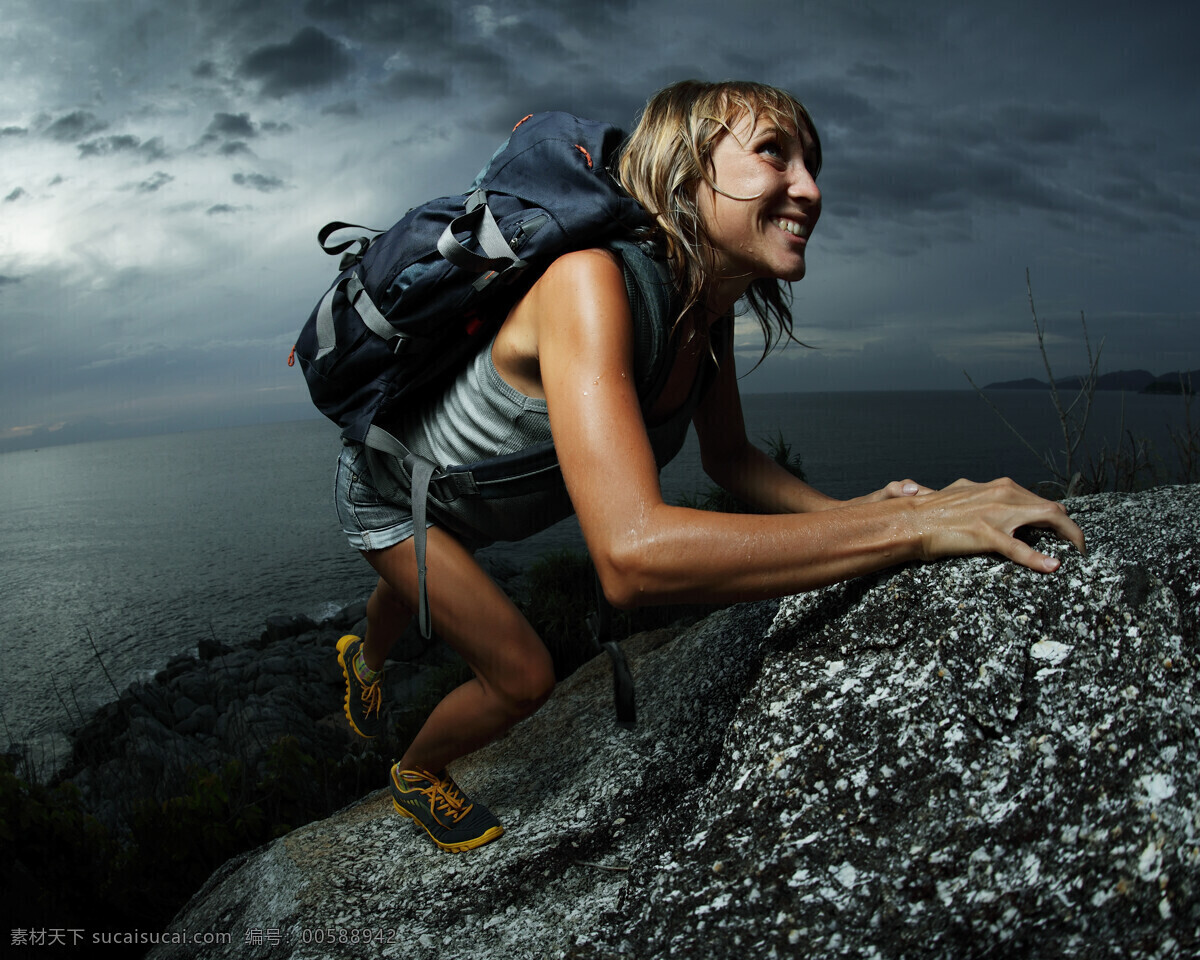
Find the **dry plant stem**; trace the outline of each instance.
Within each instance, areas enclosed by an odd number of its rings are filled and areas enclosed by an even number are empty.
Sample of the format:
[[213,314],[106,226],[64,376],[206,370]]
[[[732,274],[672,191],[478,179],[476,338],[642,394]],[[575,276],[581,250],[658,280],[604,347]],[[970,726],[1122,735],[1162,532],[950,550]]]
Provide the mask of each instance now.
[[[1075,454],[1085,434],[1098,378],[1098,366],[1103,345],[1103,340],[1093,356],[1084,313],[1080,314],[1088,360],[1088,371],[1081,383],[1079,392],[1068,407],[1064,408],[1052,370],[1045,345],[1045,329],[1038,317],[1031,285],[1030,273],[1027,267],[1026,273],[1027,291],[1039,348],[1050,385],[1052,400],[1058,416],[1063,436],[1066,463],[1064,472],[1052,471],[1062,479],[1070,478],[1066,495],[1071,496],[1077,483],[1077,473],[1075,469]],[[1083,401],[1083,410],[1077,421],[1073,421],[1071,416],[1079,402]]]
[[[72,717],[64,698],[58,688],[53,674],[49,674],[52,688],[61,707],[64,715],[70,724],[75,724],[76,722]],[[83,723],[82,716],[79,723]]]
[[1184,374],[1180,373],[1181,396],[1183,396],[1185,420],[1183,430],[1170,429],[1170,437],[1176,449],[1180,467],[1180,479],[1184,482],[1194,482],[1200,479],[1200,426],[1193,425],[1191,412],[1193,395],[1190,377],[1185,383]]
[[[1045,330],[1037,314],[1031,284],[1030,273],[1027,267],[1026,278],[1028,297],[1039,349],[1048,378],[1052,401],[1057,413],[1064,444],[1063,452],[1066,458],[1065,470],[1060,470],[1057,460],[1052,451],[1039,452],[1000,411],[965,370],[964,374],[974,389],[1013,434],[1042,464],[1067,497],[1075,494],[1082,476],[1075,468],[1076,452],[1083,439],[1090,414],[1098,377],[1098,367],[1103,346],[1103,338],[1094,355],[1090,343],[1084,313],[1080,314],[1088,360],[1088,373],[1082,378],[1079,391],[1068,407],[1064,407],[1050,363],[1045,343]],[[1082,413],[1075,417],[1071,416],[1082,401]]]
[[85,628],[87,636],[97,660],[115,694],[118,699],[120,698],[120,693],[107,668],[102,659],[89,629]]

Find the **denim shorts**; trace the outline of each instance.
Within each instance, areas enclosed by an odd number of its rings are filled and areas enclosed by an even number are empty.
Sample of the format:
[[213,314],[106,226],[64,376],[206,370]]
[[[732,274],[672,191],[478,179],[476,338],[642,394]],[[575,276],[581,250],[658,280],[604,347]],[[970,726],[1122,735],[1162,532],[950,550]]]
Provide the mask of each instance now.
[[412,537],[415,529],[410,507],[394,504],[385,499],[371,482],[364,447],[358,444],[346,443],[339,457],[335,479],[335,503],[343,531],[352,547],[360,551],[385,549]]

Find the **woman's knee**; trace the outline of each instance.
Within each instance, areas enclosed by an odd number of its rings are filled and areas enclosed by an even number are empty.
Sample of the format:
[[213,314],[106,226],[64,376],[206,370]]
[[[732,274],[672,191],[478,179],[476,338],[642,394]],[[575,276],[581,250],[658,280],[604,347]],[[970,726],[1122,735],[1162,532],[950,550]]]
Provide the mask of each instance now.
[[509,660],[489,678],[489,686],[505,712],[515,719],[521,719],[532,714],[550,698],[555,685],[553,662],[544,648],[538,640],[539,649],[530,655],[522,656]]
[[381,613],[387,612],[393,615],[409,615],[411,612],[401,593],[390,584],[384,578],[380,577],[368,601],[368,613],[372,613],[372,608]]

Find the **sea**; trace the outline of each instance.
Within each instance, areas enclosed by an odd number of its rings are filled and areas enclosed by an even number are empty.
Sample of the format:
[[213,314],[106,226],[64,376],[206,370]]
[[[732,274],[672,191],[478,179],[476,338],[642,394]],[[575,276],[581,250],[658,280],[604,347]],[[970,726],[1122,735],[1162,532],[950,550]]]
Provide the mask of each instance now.
[[[370,593],[375,575],[341,535],[332,501],[334,466],[340,447],[336,426],[314,419],[15,451],[0,455],[0,639],[0,743],[16,744],[37,769],[51,770],[68,755],[70,730],[133,681],[149,679],[175,655],[194,652],[202,638],[238,645],[260,634],[269,615],[305,613],[317,620]],[[748,433],[757,442],[781,436],[802,459],[809,483],[835,497],[857,496],[907,476],[936,488],[962,477],[981,481],[1006,475],[1028,485],[1048,477],[1038,458],[1003,422],[1007,419],[1036,451],[1061,451],[1063,441],[1048,391],[988,391],[986,401],[972,391],[749,394],[742,397]],[[1087,437],[1093,453],[1125,433],[1146,439],[1167,468],[1176,462],[1169,430],[1183,427],[1186,407],[1180,397],[1098,393]],[[570,519],[527,541],[490,546],[483,553],[503,566],[520,570],[550,550],[583,546],[577,525]],[[694,435],[661,477],[668,501],[707,490]]]

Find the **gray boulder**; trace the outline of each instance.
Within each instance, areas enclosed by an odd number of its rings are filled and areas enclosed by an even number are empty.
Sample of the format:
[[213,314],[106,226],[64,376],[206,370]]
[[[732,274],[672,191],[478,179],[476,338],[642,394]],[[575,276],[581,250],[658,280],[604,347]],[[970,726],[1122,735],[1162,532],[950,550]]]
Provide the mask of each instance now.
[[465,791],[489,804],[508,828],[504,838],[465,855],[441,854],[379,793],[222,867],[177,918],[171,931],[221,930],[233,935],[229,947],[160,946],[149,956],[539,958],[810,956],[936,957],[1059,956],[1186,957],[1200,952],[1200,735],[1197,720],[1197,626],[1200,621],[1200,487],[1076,499],[1070,506],[1089,538],[1088,557],[1050,539],[1040,544],[1065,559],[1057,575],[1041,576],[989,557],[916,565],[769,604],[748,605],[721,612],[676,637],[663,630],[627,641],[641,707],[635,731],[615,728],[607,663],[595,660],[566,681],[538,714],[453,769]]

